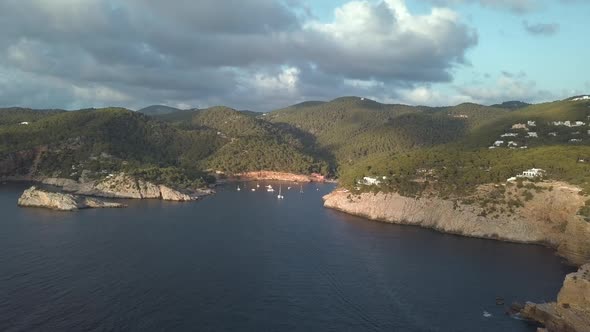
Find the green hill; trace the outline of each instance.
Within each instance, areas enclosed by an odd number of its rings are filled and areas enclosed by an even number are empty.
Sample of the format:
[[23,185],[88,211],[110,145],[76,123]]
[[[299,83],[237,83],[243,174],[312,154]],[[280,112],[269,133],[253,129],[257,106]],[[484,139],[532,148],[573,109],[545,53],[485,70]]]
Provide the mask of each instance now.
[[153,105],[141,109],[137,111],[137,112],[145,114],[151,116],[155,116],[168,114],[177,112],[185,110],[183,110],[176,108],[163,105]]
[[0,126],[4,125],[19,124],[23,122],[27,122],[31,123],[43,118],[49,116],[62,112],[66,112],[63,110],[37,110],[25,108],[14,107],[12,108],[0,108]]
[[[432,190],[444,196],[459,196],[466,195],[478,185],[488,183],[505,183],[506,179],[516,175],[529,168],[541,168],[546,170],[549,178],[566,181],[583,187],[590,192],[590,148],[588,117],[590,113],[590,100],[574,101],[566,100],[535,105],[503,114],[474,128],[462,138],[450,143],[396,154],[376,154],[344,170],[341,175],[341,182],[352,188],[364,176],[387,177],[379,188],[361,188],[361,190],[390,190],[416,195]],[[504,140],[503,144],[489,148],[493,143]],[[506,134],[518,134],[518,136],[500,137]],[[515,124],[526,128],[512,129]],[[507,146],[509,141],[514,142],[517,146]],[[564,125],[565,121],[569,121],[571,127]],[[535,133],[537,137],[531,137],[529,133]],[[576,121],[583,122],[574,127]]]
[[398,152],[452,142],[466,135],[472,128],[505,114],[506,110],[471,104],[464,104],[454,107],[443,107],[437,108],[382,104],[369,99],[356,97],[342,97],[329,102],[307,102],[269,113],[264,118],[275,123],[288,124],[316,137],[319,148],[332,152],[335,156],[340,166],[352,165],[371,155]]

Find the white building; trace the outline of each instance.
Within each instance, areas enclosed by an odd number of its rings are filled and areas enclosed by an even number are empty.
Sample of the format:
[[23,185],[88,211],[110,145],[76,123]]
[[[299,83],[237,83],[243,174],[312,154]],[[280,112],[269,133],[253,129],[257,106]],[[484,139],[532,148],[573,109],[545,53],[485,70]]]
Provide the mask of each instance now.
[[518,133],[506,133],[502,135],[500,136],[502,137],[517,137],[518,135]]
[[20,125],[28,125],[31,123],[27,122],[20,122]]
[[538,138],[538,134],[535,132],[528,132],[528,137]]
[[543,169],[533,168],[523,172],[519,177],[530,178],[534,178],[541,177],[543,176],[545,172]]
[[366,185],[380,185],[381,183],[381,181],[376,178],[370,177],[364,177],[362,183]]
[[590,96],[586,96],[588,95],[584,96],[583,96],[572,99],[572,101],[579,101],[586,100],[590,100]]
[[527,125],[531,127],[537,126],[536,125],[536,121],[527,121]]
[[508,147],[517,147],[518,145],[517,143],[513,141],[509,141],[508,143]]
[[[551,132],[547,135],[555,137],[558,136],[557,132]],[[590,135],[590,131],[589,129],[589,133]]]
[[576,127],[581,126],[585,126],[586,124],[585,122],[581,121],[576,121],[574,125],[572,125]]
[[517,123],[512,126],[512,129],[525,129],[525,130],[527,129],[527,125],[523,123]]
[[496,147],[498,147],[502,146],[505,142],[501,140],[497,141],[495,141],[493,145]]
[[579,139],[570,139],[569,142],[574,143],[580,142],[583,140]]

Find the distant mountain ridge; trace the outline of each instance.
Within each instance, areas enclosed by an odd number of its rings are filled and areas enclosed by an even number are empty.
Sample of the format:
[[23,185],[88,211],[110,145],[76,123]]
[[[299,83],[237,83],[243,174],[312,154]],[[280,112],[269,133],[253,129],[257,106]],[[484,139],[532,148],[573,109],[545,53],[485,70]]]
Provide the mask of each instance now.
[[185,111],[178,108],[168,106],[164,105],[152,105],[147,107],[146,107],[139,110],[137,112],[152,116],[168,114],[181,111]]

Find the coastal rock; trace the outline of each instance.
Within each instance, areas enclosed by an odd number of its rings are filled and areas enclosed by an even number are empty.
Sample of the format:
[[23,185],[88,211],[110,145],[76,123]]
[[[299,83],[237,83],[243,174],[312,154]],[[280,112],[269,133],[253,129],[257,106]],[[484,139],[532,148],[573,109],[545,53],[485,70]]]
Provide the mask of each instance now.
[[512,214],[502,213],[491,215],[483,215],[480,205],[464,204],[436,197],[411,198],[394,193],[365,193],[357,195],[341,190],[334,191],[324,197],[324,206],[351,214],[366,217],[370,219],[393,223],[415,225],[434,229],[444,232],[467,236],[525,243],[543,244],[557,249],[559,254],[578,265],[590,261],[590,224],[577,215],[577,211],[584,203],[584,198],[578,194],[579,189],[563,183],[554,182],[541,185],[553,188],[535,194],[534,198],[526,202]]
[[189,201],[194,199],[196,199],[187,194],[182,193],[178,191],[163,185],[159,185],[159,191],[162,199],[164,200],[171,201]]
[[89,208],[115,208],[124,207],[124,205],[118,203],[108,202],[95,198],[83,197],[71,194],[46,191],[34,186],[24,191],[18,201],[18,205],[24,207],[39,207],[63,211],[72,211]]
[[43,180],[43,183],[60,187],[65,191],[79,195],[103,197],[114,198],[139,199],[159,199],[171,201],[188,201],[195,200],[204,195],[210,194],[210,192],[199,190],[190,193],[185,193],[165,185],[159,185],[140,179],[130,176],[124,173],[120,173],[98,181],[91,181],[82,183],[67,179],[60,179],[52,178]]
[[546,330],[550,332],[590,332],[590,264],[585,264],[578,271],[567,275],[562,288],[560,292],[556,303],[545,303],[541,304],[527,303],[522,313],[523,317],[537,321],[546,326]]

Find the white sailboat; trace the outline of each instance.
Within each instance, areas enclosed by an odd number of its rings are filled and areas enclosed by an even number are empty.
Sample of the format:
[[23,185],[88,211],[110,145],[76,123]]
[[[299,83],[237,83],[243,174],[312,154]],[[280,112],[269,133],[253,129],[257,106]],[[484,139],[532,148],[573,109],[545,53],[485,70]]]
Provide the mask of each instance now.
[[303,193],[302,184],[300,187],[300,193]]
[[256,191],[256,188],[251,188],[251,191],[254,192]]
[[267,188],[267,192],[274,192],[274,190],[272,186],[270,185],[268,185]]
[[282,194],[282,186],[280,186],[279,190],[279,194],[277,196],[278,199],[284,199],[284,196]]
[[258,189],[260,187],[259,183],[257,183],[256,186]]
[[241,191],[241,189],[239,185],[237,187],[237,191]]

